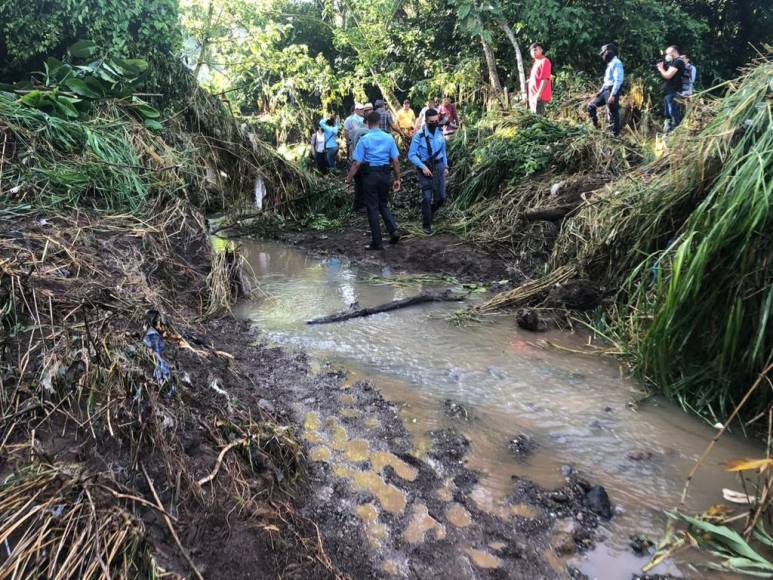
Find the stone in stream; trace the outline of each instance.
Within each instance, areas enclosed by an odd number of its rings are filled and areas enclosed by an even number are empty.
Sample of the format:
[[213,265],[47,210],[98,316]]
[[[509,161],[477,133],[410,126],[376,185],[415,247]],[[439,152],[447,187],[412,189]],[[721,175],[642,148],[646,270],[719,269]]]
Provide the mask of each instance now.
[[653,459],[654,455],[653,451],[645,450],[639,450],[631,452],[627,455],[627,458],[633,461],[647,461]]
[[508,442],[508,448],[518,461],[523,461],[536,449],[537,445],[533,438],[526,434],[520,433]]
[[585,504],[589,509],[600,517],[605,520],[610,520],[613,514],[609,498],[607,493],[603,486],[597,485],[589,489],[585,496]]
[[638,534],[630,536],[630,542],[629,544],[633,551],[638,555],[643,556],[648,554],[650,549],[654,544],[646,535],[642,534]]
[[559,556],[564,556],[573,554],[577,548],[574,538],[571,534],[564,532],[558,532],[552,537],[550,545],[554,552]]
[[536,332],[537,331],[545,330],[545,325],[539,316],[536,310],[532,308],[521,308],[516,315],[516,322],[519,327],[525,330]]
[[444,413],[448,416],[455,419],[460,419],[465,421],[469,421],[473,418],[470,413],[462,403],[449,399],[444,400]]

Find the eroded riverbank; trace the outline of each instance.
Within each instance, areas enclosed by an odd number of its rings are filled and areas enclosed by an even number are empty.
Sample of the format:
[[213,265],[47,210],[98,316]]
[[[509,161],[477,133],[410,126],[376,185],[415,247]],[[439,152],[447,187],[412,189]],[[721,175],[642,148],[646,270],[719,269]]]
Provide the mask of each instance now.
[[[486,550],[503,574],[518,574],[519,566],[542,566],[542,574],[566,574],[565,561],[556,560],[556,551],[565,555],[589,545],[582,496],[566,490],[566,475],[574,472],[608,489],[617,512],[611,522],[600,527],[602,546],[569,562],[594,577],[628,578],[648,560],[631,552],[628,536],[642,532],[657,540],[665,522],[661,511],[676,504],[685,474],[714,432],[666,402],[651,398],[638,406],[632,402],[643,396],[636,384],[623,379],[617,364],[551,347],[555,342],[576,351],[584,347],[577,336],[554,333],[541,340],[518,332],[509,319],[461,329],[450,326],[442,317],[449,307],[439,304],[326,327],[307,327],[303,321],[359,302],[365,307],[419,291],[397,279],[360,272],[337,259],[319,261],[285,245],[261,244],[244,248],[265,297],[243,305],[238,315],[255,321],[265,340],[308,351],[321,364],[344,370],[349,380],[321,396],[298,393],[290,398],[295,416],[311,424],[305,432],[315,477],[322,489],[322,506],[336,505],[336,518],[357,523],[375,549],[378,567],[409,577],[424,569],[426,554],[443,554],[449,545],[455,546],[451,553],[472,574],[482,573],[467,550]],[[702,509],[721,499],[721,485],[733,483],[720,464],[729,458],[753,454],[755,447],[728,437],[705,469],[711,475],[697,481],[689,508]],[[527,529],[527,549],[509,563],[500,543],[509,533],[516,545],[522,530]],[[383,508],[375,490],[399,497],[400,515]],[[424,541],[414,546],[404,538],[415,516]],[[683,563],[665,565],[655,571],[696,574]],[[432,484],[419,489],[396,470],[411,473],[416,469],[417,479]],[[512,440],[528,441],[529,453],[512,452]],[[462,521],[475,521],[476,531],[456,528],[451,520]],[[397,467],[383,463],[384,451],[400,459]],[[449,494],[437,490],[462,477]],[[452,500],[437,504],[438,492]]]

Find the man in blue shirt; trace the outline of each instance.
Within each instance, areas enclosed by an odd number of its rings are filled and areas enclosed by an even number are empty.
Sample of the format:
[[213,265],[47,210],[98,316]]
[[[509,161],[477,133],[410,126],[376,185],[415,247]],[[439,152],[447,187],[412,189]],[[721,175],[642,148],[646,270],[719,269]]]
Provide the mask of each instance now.
[[606,106],[608,126],[614,136],[618,136],[620,131],[619,101],[624,79],[624,69],[622,61],[618,57],[618,48],[614,43],[603,45],[599,54],[607,64],[602,87],[600,91],[589,103],[587,109],[594,126],[599,127],[597,112],[598,107]]
[[337,138],[339,130],[339,125],[335,113],[330,113],[327,119],[322,119],[319,124],[319,127],[323,129],[325,141],[325,149],[327,164],[330,169],[335,169],[336,165],[336,159],[339,148]]
[[442,132],[439,128],[439,112],[434,109],[428,109],[425,114],[425,124],[412,138],[408,154],[408,160],[416,166],[422,195],[422,217],[424,233],[431,235],[433,213],[438,210],[446,199],[446,177],[448,173],[448,162],[446,148],[446,142]]
[[363,105],[359,103],[355,103],[351,115],[345,119],[343,126],[346,142],[348,159],[351,160],[351,156],[353,152],[352,140],[352,133],[355,128],[364,124]]
[[[354,176],[354,192],[353,211],[357,212],[364,207],[363,196],[363,177],[364,171],[360,169]],[[355,127],[350,135],[351,145],[351,154],[353,155],[355,149],[360,139],[370,130],[366,123]],[[372,106],[368,109],[368,114],[373,111]],[[350,159],[350,170],[354,162]]]
[[396,223],[389,208],[388,202],[391,168],[395,173],[394,190],[399,191],[401,186],[399,158],[399,153],[394,137],[379,128],[380,114],[373,110],[366,119],[369,131],[360,138],[354,150],[352,166],[345,180],[347,187],[360,171],[364,172],[362,180],[363,199],[367,212],[372,238],[368,250],[383,250],[380,218],[382,218],[390,235],[390,243],[397,244],[400,238]]

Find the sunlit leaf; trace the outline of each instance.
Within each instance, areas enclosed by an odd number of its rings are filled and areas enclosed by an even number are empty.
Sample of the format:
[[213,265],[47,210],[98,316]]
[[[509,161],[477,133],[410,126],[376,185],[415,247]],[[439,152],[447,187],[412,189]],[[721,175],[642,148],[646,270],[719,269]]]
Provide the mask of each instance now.
[[733,472],[751,470],[758,470],[763,471],[773,465],[773,458],[765,458],[761,459],[739,459],[728,462],[725,470]]

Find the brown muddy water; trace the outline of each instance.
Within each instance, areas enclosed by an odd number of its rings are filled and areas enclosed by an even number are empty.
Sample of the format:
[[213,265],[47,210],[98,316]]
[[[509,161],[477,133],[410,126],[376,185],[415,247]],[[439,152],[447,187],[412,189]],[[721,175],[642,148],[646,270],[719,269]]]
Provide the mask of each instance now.
[[[306,320],[348,308],[353,303],[370,306],[405,297],[423,288],[406,284],[386,270],[377,280],[337,259],[319,260],[286,245],[267,242],[241,242],[241,250],[252,269],[246,281],[259,287],[256,297],[237,306],[238,316],[254,321],[266,340],[305,351],[321,364],[330,363],[348,370],[351,382],[366,378],[387,398],[401,405],[402,418],[414,438],[416,455],[420,457],[429,444],[428,432],[454,426],[471,440],[466,465],[482,474],[474,496],[479,509],[496,514],[534,511],[533,506],[506,506],[502,500],[511,492],[511,476],[517,474],[550,489],[563,483],[562,466],[571,465],[593,483],[606,486],[617,515],[601,528],[596,548],[570,562],[593,579],[631,578],[648,560],[635,555],[628,545],[631,534],[647,534],[657,542],[665,526],[663,511],[677,505],[686,475],[716,430],[667,402],[654,397],[637,406],[631,402],[644,396],[641,387],[612,359],[575,354],[548,343],[581,350],[584,339],[564,332],[528,333],[517,328],[512,317],[496,317],[476,326],[454,327],[443,317],[459,307],[458,303],[426,305],[330,325],[308,326]],[[721,489],[739,487],[732,476],[723,471],[722,464],[732,458],[760,456],[761,448],[740,438],[727,436],[722,439],[693,484],[687,508],[698,511],[722,501]],[[681,561],[664,563],[651,572],[701,578],[706,575]],[[411,534],[443,536],[443,524],[417,515]],[[526,457],[514,457],[507,444],[517,435],[525,435],[537,445]],[[448,522],[463,527],[469,515],[455,507],[447,512]],[[374,542],[380,533],[365,507],[360,514]],[[311,460],[323,461],[329,458],[324,448],[311,450]],[[449,417],[449,400],[462,405],[463,411]],[[363,450],[354,445],[346,451],[354,461]]]

